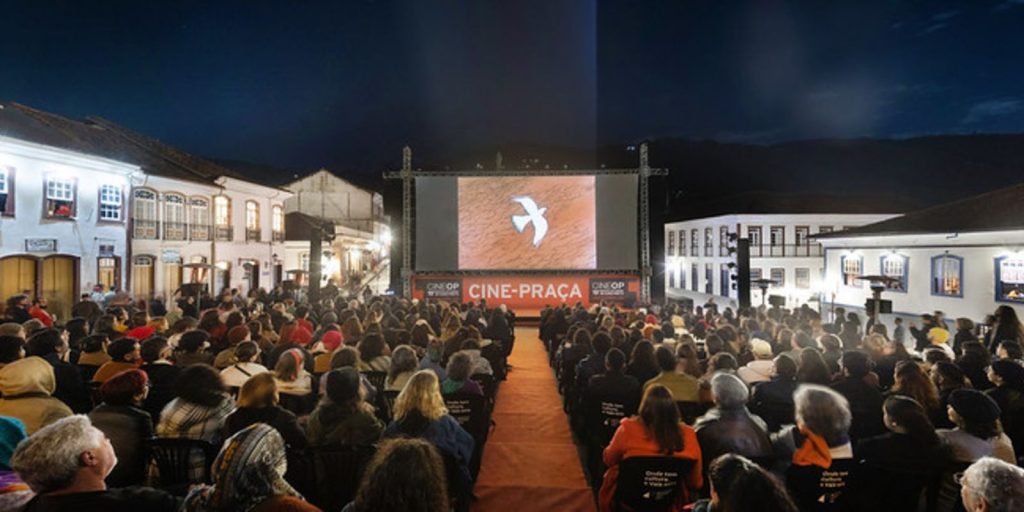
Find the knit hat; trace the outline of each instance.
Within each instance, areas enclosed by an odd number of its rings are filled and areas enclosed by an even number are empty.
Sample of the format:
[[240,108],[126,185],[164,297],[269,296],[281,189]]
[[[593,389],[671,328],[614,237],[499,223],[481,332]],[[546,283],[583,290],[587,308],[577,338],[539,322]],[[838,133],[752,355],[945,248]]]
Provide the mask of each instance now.
[[347,402],[358,396],[360,385],[360,376],[357,370],[351,367],[347,367],[339,369],[333,370],[327,374],[326,383],[326,392],[331,401],[337,404],[342,404]]
[[985,394],[976,390],[970,389],[958,389],[951,393],[949,399],[949,403],[958,414],[966,420],[975,423],[990,423],[995,421],[1000,417],[1001,411],[998,405],[992,398]]
[[300,326],[296,326],[289,337],[289,341],[301,345],[307,345],[312,339],[312,334],[306,329]]
[[321,341],[324,347],[328,352],[332,352],[338,348],[343,342],[343,336],[341,332],[334,330],[330,330],[323,334]]
[[10,469],[10,459],[20,441],[27,437],[26,427],[18,418],[0,416],[0,469]]
[[227,336],[228,340],[231,345],[235,345],[246,339],[250,335],[250,331],[246,326],[242,325],[238,325],[229,330]]
[[752,354],[759,359],[770,359],[773,355],[772,347],[770,343],[759,338],[753,338],[750,342],[750,349]]

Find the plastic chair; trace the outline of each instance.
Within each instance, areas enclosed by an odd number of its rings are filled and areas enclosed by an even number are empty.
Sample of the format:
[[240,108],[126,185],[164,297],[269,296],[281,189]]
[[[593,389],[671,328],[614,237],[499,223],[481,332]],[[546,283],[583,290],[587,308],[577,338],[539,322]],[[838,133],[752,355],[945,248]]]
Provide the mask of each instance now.
[[380,392],[380,406],[381,414],[387,418],[381,420],[386,423],[390,422],[394,415],[394,406],[400,391],[394,390],[388,390]]
[[[145,442],[149,460],[155,465],[159,475],[159,483],[158,487],[176,495],[184,495],[192,484],[210,483],[211,479],[210,467],[219,450],[210,443],[202,440],[183,438],[151,438]],[[198,477],[193,474],[193,458],[199,453],[202,458],[201,473]]]
[[695,460],[672,457],[631,457],[622,460],[619,464],[619,471],[613,503],[613,511],[627,510],[651,512],[670,511],[676,501],[686,476],[693,468]]
[[367,379],[379,392],[383,392],[386,387],[386,383],[387,373],[385,372],[372,371],[362,372],[362,373]]
[[482,452],[490,431],[490,411],[485,398],[477,395],[462,393],[452,393],[443,397],[450,414],[474,439],[474,451],[470,465],[471,474],[476,478],[482,458]]

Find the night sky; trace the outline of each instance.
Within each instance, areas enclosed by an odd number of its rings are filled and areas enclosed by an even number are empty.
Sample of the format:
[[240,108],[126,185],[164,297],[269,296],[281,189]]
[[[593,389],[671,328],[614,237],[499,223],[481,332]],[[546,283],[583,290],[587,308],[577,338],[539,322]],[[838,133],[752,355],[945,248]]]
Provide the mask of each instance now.
[[257,162],[297,170],[324,166],[339,171],[373,172],[399,164],[401,145],[411,144],[419,157],[439,159],[464,151],[522,142],[590,148],[662,136],[759,143],[826,137],[903,137],[932,134],[1024,131],[1024,0],[953,2],[925,1],[645,1],[475,0],[470,2],[382,1],[320,2],[183,2],[43,1],[5,2],[0,17],[0,97],[71,117],[102,116],[200,155]]

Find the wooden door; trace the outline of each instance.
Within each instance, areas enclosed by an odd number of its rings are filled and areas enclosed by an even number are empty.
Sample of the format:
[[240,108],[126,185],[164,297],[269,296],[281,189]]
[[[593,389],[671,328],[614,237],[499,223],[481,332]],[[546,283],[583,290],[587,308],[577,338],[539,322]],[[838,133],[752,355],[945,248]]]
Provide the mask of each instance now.
[[17,295],[27,289],[31,295],[36,295],[36,269],[37,261],[34,257],[12,256],[0,259],[0,301],[4,301],[11,296]]
[[137,256],[133,258],[132,275],[132,283],[133,293],[136,298],[151,299],[154,291],[154,258],[151,256]]
[[55,319],[63,322],[70,318],[71,309],[75,301],[75,294],[78,289],[77,282],[77,275],[78,259],[70,256],[54,256],[43,259],[41,267],[41,291],[40,295],[46,298],[48,302],[48,311],[54,315]]

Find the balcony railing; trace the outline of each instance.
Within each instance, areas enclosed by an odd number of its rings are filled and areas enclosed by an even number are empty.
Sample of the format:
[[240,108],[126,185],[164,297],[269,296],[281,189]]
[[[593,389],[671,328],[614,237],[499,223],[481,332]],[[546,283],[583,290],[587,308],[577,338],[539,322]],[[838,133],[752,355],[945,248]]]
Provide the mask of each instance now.
[[233,241],[233,227],[229,225],[230,226],[221,226],[219,225],[214,227],[215,237],[216,241]]
[[282,231],[273,231],[272,236],[272,241],[275,242],[284,242],[285,240],[285,233]]
[[250,241],[259,242],[261,239],[261,230],[257,228],[256,229],[248,228],[246,230],[246,241]]
[[183,241],[187,239],[187,224],[179,222],[164,222],[164,239],[174,241]]
[[823,255],[823,250],[819,243],[796,245],[792,244],[782,245],[763,245],[750,247],[750,257],[819,257]]
[[133,239],[141,239],[154,240],[158,238],[159,232],[159,222],[154,220],[145,220],[135,219],[133,222]]
[[210,234],[210,226],[205,224],[189,224],[189,230],[190,240],[195,241],[208,241],[211,239]]

